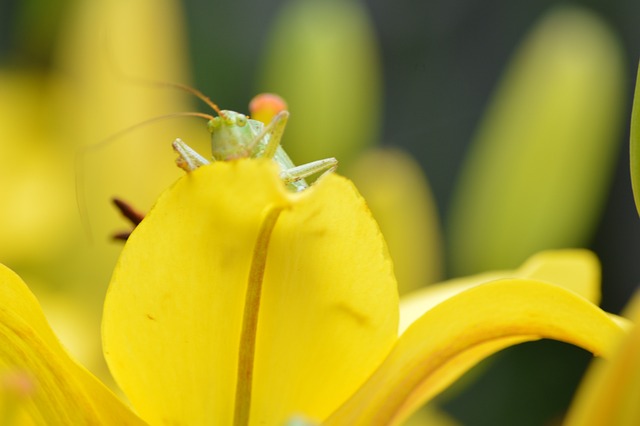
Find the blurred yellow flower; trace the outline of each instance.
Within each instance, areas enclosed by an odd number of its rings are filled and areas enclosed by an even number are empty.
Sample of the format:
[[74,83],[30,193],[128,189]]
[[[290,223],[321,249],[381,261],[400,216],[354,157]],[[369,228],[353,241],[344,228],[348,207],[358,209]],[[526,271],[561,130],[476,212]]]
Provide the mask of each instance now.
[[[130,81],[130,76],[142,79],[156,78],[180,82],[187,80],[185,46],[179,2],[175,0],[107,1],[75,1],[73,15],[68,17],[54,57],[54,65],[47,74],[20,69],[0,70],[0,127],[3,137],[0,141],[0,197],[4,202],[0,214],[0,261],[12,268],[27,280],[46,306],[48,295],[58,300],[63,293],[70,304],[80,304],[91,314],[84,320],[91,333],[73,340],[83,342],[82,349],[73,342],[65,341],[76,355],[100,353],[100,343],[95,338],[98,334],[100,305],[121,246],[109,241],[109,235],[122,226],[122,221],[108,201],[115,195],[131,200],[146,209],[160,192],[180,175],[177,169],[164,166],[174,159],[169,142],[178,135],[193,143],[196,125],[189,119],[158,123],[125,135],[98,152],[92,152],[81,159],[81,168],[86,171],[80,183],[84,193],[94,241],[89,242],[81,226],[74,188],[75,171],[74,162],[78,147],[92,145],[130,126],[160,114],[190,110],[186,94]],[[71,321],[65,317],[65,311],[51,319],[55,327],[66,328]],[[92,370],[100,373],[104,363],[101,359],[83,359]],[[206,125],[198,122],[202,143],[207,141]]]
[[64,189],[68,182],[66,173],[58,165],[65,161],[63,152],[56,149],[50,134],[51,123],[49,114],[51,102],[44,75],[38,73],[0,70],[0,131],[2,135],[0,142],[0,197],[3,201],[3,206],[0,210],[0,261],[16,265],[25,262],[42,262],[48,260],[56,249],[66,245],[66,234],[73,223],[74,209],[71,186],[65,193]]

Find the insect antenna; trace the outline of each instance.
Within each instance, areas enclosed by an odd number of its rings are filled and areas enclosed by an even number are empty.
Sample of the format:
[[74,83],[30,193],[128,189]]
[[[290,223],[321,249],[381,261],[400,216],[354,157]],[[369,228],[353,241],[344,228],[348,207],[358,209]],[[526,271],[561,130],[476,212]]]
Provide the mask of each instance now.
[[166,87],[177,89],[190,94],[198,98],[218,114],[220,116],[221,111],[217,104],[216,104],[207,96],[199,90],[185,84],[166,81],[147,79],[127,75],[115,69],[114,72],[121,78],[134,85],[143,85],[164,88],[168,88]]
[[111,48],[106,35],[103,38],[104,47],[106,52],[107,64],[108,68],[112,71],[115,76],[125,81],[135,85],[142,85],[167,88],[167,87],[174,88],[193,95],[205,103],[219,115],[221,110],[211,99],[199,90],[185,84],[159,80],[149,79],[132,75],[126,72],[120,67],[115,58],[115,55]]
[[[180,117],[197,117],[209,120],[216,118],[209,114],[197,112],[178,112],[154,117],[135,124],[117,132],[98,142],[93,144],[82,146],[77,148],[74,161],[75,175],[75,189],[77,206],[81,221],[86,235],[91,243],[92,239],[91,226],[88,213],[84,189],[84,168],[85,156],[89,153],[103,148],[114,142],[119,138],[132,131],[158,121],[171,118]],[[213,102],[209,101],[214,106]]]
[[219,115],[221,111],[219,107],[207,96],[197,89],[184,84],[170,82],[151,80],[152,81],[147,81],[147,83],[161,87],[170,87],[178,89],[186,92],[191,94],[195,96],[206,104],[211,108]]
[[[91,240],[91,228],[83,185],[84,179],[84,157],[90,152],[98,150],[109,145],[117,139],[136,129],[164,119],[189,116],[203,118],[207,120],[214,120],[214,115],[198,112],[179,112],[158,116],[145,120],[119,131],[96,143],[79,147],[76,152],[74,168],[76,172],[75,190],[78,210],[87,239]],[[199,90],[184,84],[143,78],[129,74],[122,69],[117,63],[105,35],[104,42],[108,68],[120,79],[134,85],[177,89],[195,96],[211,108],[217,115],[221,115],[221,110],[211,99]]]

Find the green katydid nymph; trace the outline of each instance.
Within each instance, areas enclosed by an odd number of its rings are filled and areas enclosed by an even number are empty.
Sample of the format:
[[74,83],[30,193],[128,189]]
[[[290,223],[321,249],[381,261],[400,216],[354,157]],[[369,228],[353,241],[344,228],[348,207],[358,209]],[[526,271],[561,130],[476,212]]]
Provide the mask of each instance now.
[[[189,92],[199,98],[215,111],[216,116],[198,112],[185,112],[156,117],[128,128],[95,145],[88,146],[78,152],[76,187],[79,210],[88,234],[90,229],[80,186],[82,179],[82,156],[87,150],[101,147],[111,142],[126,132],[160,119],[181,116],[193,116],[208,119],[207,129],[211,134],[211,161],[228,161],[243,158],[260,158],[271,159],[279,166],[280,177],[289,190],[296,192],[309,188],[305,178],[318,173],[324,174],[334,172],[338,163],[335,158],[327,158],[296,166],[286,153],[280,144],[289,115],[285,102],[279,96],[272,94],[259,94],[251,102],[249,108],[252,116],[261,117],[263,121],[250,118],[246,115],[228,110],[222,110],[206,96],[199,91],[188,86],[172,83],[158,83],[159,85],[173,87]],[[190,172],[211,162],[178,138],[171,144],[178,155],[175,163],[185,171]],[[145,215],[136,212],[127,202],[113,198],[117,208],[136,226]],[[115,238],[126,240],[130,232],[115,234]]]
[[[283,100],[276,95],[270,94],[259,94],[251,101],[250,108],[252,114],[260,114],[260,109],[270,109],[275,112],[269,123],[265,124],[261,121],[250,118],[243,114],[227,110],[221,110],[207,98],[196,93],[205,102],[216,112],[217,116],[209,116],[208,129],[211,134],[211,145],[212,157],[214,161],[227,161],[242,158],[262,158],[271,159],[277,163],[280,169],[280,177],[290,190],[299,191],[306,189],[308,185],[304,178],[320,172],[325,173],[332,172],[337,166],[337,160],[333,158],[327,158],[296,166],[285,152],[280,143],[289,115]],[[210,164],[207,160],[178,138],[173,143],[173,148],[179,155],[176,162],[180,167],[189,172],[203,165]]]

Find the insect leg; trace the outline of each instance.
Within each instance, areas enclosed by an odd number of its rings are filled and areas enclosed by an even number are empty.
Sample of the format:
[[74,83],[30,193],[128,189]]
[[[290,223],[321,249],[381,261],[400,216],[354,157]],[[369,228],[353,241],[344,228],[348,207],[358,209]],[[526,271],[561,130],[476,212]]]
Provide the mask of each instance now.
[[337,168],[338,162],[336,158],[327,158],[325,159],[319,160],[282,170],[280,173],[280,177],[286,184],[296,182],[316,173],[323,172],[318,179],[327,174],[333,172]]
[[181,168],[187,172],[191,172],[201,166],[211,163],[195,151],[179,138],[177,138],[172,144],[174,151],[178,153],[179,156],[176,160],[176,164]]
[[259,142],[269,134],[269,138],[261,157],[271,159],[274,157],[283,135],[289,116],[289,111],[280,111],[264,128],[261,133],[257,135],[255,139],[251,142],[250,147],[252,152]]

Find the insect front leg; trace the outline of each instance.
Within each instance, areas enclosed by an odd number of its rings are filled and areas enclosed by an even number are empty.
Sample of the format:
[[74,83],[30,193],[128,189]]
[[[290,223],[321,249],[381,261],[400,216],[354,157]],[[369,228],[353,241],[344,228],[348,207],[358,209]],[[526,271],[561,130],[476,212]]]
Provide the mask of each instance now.
[[327,158],[325,159],[319,160],[297,166],[290,167],[290,168],[281,170],[280,177],[286,184],[288,184],[300,181],[309,176],[321,172],[323,173],[318,178],[319,180],[323,176],[336,170],[338,163],[337,158]]
[[179,155],[175,163],[181,168],[187,172],[193,171],[199,167],[209,164],[210,162],[203,157],[190,147],[178,137],[172,144],[174,151]]
[[280,144],[289,116],[289,111],[283,110],[278,113],[264,128],[261,133],[257,135],[250,145],[252,152],[262,139],[268,136],[268,141],[262,154],[261,157],[271,159],[273,159]]

